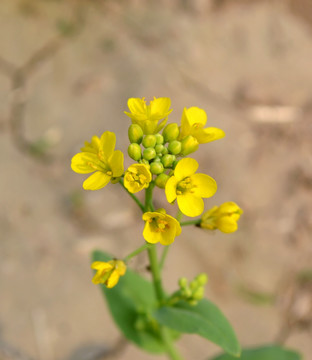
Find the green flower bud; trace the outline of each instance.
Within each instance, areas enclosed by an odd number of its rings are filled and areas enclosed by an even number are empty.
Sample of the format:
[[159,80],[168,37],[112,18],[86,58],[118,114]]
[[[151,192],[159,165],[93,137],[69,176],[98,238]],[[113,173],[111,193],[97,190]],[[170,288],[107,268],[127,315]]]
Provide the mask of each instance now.
[[165,147],[161,144],[157,144],[155,147],[155,150],[157,154],[161,154],[164,148]]
[[199,144],[197,140],[197,139],[190,135],[189,135],[181,141],[182,146],[181,153],[181,154],[185,156],[191,153],[196,151],[198,148]]
[[133,160],[138,161],[141,159],[141,147],[137,143],[133,143],[129,145],[128,150],[128,154]]
[[171,177],[164,173],[161,173],[160,176],[159,174],[155,180],[155,184],[160,188],[164,189],[169,178]]
[[148,160],[142,159],[139,161],[139,163],[147,165],[149,168],[150,165]]
[[156,152],[154,148],[150,147],[149,147],[145,149],[144,149],[143,153],[143,157],[144,159],[149,161],[155,158],[156,156]]
[[179,160],[175,160],[172,165],[172,167],[174,170],[177,164],[178,164]]
[[163,150],[162,151],[163,156],[164,155],[168,154],[168,150],[167,147],[164,146]]
[[201,287],[197,289],[192,296],[193,299],[196,300],[201,300],[204,296],[204,289],[205,288]]
[[153,162],[161,162],[161,158],[158,156],[156,156],[153,160]]
[[153,135],[147,135],[143,138],[142,145],[146,148],[154,148],[156,144],[156,137]]
[[181,293],[184,298],[190,298],[192,295],[192,290],[191,292],[190,288],[186,287],[188,288],[185,288],[181,289]]
[[197,285],[199,285],[195,279],[191,281],[190,284],[190,288],[192,291],[196,290],[199,286]]
[[198,277],[197,275],[195,279],[196,279],[198,284],[201,286],[205,285],[207,283],[208,279],[208,276],[204,273],[199,274]]
[[188,300],[189,305],[194,306],[196,306],[198,303],[198,301],[196,300],[191,299],[193,300]]
[[166,126],[163,131],[162,135],[163,135],[165,143],[166,142],[170,142],[177,139],[179,135],[179,129],[178,124],[174,123],[173,123],[166,125]]
[[141,127],[137,124],[131,124],[129,127],[128,132],[128,136],[131,143],[135,143],[140,144],[142,141],[143,135],[143,131]]
[[180,288],[182,289],[187,288],[188,284],[188,280],[184,277],[183,277],[181,278],[180,278],[178,283]]
[[158,133],[156,135],[155,133],[156,140],[156,144],[162,144],[164,143],[164,139],[162,135]]
[[152,162],[150,165],[150,169],[151,173],[157,175],[161,174],[164,170],[163,164],[160,162]]
[[168,146],[168,149],[171,154],[176,155],[180,153],[181,151],[181,142],[176,140],[172,141],[171,141]]
[[169,168],[171,167],[173,162],[176,160],[175,156],[170,154],[167,154],[162,157],[161,161],[163,164],[165,168]]

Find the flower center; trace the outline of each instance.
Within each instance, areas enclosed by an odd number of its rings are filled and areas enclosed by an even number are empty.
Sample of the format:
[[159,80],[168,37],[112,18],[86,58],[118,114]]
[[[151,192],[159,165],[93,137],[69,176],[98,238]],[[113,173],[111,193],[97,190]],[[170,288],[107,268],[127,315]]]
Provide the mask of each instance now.
[[155,232],[164,232],[170,228],[169,222],[165,220],[157,217],[153,218],[151,218],[148,220],[151,224]]
[[194,193],[194,188],[197,186],[193,184],[191,179],[190,177],[186,177],[177,184],[177,189],[176,191],[177,195],[181,195],[187,193]]
[[129,172],[127,176],[129,181],[138,183],[140,185],[145,185],[143,184],[147,183],[147,179],[145,175],[141,174],[138,174],[133,172]]

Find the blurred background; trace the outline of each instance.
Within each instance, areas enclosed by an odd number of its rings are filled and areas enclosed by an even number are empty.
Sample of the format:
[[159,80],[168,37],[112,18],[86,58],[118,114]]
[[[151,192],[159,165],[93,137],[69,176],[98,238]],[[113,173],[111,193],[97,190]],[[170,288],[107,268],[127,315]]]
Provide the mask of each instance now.
[[[0,181],[0,359],[75,360],[116,359],[155,359],[122,340],[103,302],[99,289],[92,284],[89,254],[96,247],[122,257],[141,244],[143,224],[137,207],[118,185],[110,185],[101,191],[85,192],[82,188],[83,176],[70,171],[70,159],[91,136],[109,130],[117,133],[117,148],[126,152],[128,144],[127,131],[130,122],[124,113],[128,97],[171,97],[173,111],[168,121],[180,122],[183,107],[198,106],[207,111],[209,126],[221,127],[226,133],[225,139],[201,146],[194,156],[200,163],[200,170],[214,177],[218,184],[218,193],[206,202],[207,209],[226,201],[236,201],[244,210],[237,233],[229,235],[205,232],[195,228],[186,228],[171,249],[165,271],[165,285],[170,290],[174,290],[181,275],[191,278],[200,272],[206,272],[210,278],[205,295],[216,302],[231,322],[243,346],[249,346],[278,342],[302,352],[308,360],[312,351],[311,332],[312,310],[312,200],[312,2],[308,0],[183,0],[161,1],[127,0],[0,0],[0,145],[1,170]],[[204,359],[220,352],[218,348],[195,336],[185,336],[178,344],[186,359]],[[131,265],[143,273],[148,260],[143,255]],[[167,205],[164,195],[160,190],[156,206]]]

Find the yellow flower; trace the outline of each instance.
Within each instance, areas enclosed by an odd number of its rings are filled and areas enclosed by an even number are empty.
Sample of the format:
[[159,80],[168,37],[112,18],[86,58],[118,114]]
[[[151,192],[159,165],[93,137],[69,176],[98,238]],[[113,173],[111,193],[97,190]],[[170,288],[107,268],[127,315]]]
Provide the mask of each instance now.
[[165,191],[168,203],[172,203],[177,199],[178,206],[182,213],[188,216],[193,217],[200,215],[204,209],[204,203],[202,198],[208,198],[214,195],[217,189],[217,185],[214,179],[207,175],[203,174],[195,174],[198,167],[197,161],[191,158],[184,158],[179,161],[174,170],[174,175],[169,178],[166,184]]
[[134,164],[129,167],[125,173],[124,180],[124,185],[128,190],[129,192],[134,193],[135,193],[142,190],[143,188],[147,188],[152,179],[152,175],[148,167],[144,164]]
[[215,140],[223,138],[225,134],[223,130],[213,127],[204,128],[207,121],[207,116],[204,110],[197,107],[192,107],[190,108],[184,108],[183,114],[182,116],[179,140],[183,140],[185,138],[190,135],[197,140],[199,144],[207,143]]
[[225,233],[231,233],[236,231],[238,227],[237,222],[239,220],[240,216],[243,212],[236,203],[232,202],[227,202],[219,206],[215,206],[203,214],[200,225],[203,228],[211,230],[219,229],[221,231]]
[[143,236],[146,241],[153,244],[159,242],[163,245],[170,245],[174,241],[175,237],[181,235],[181,228],[180,224],[176,219],[169,215],[167,215],[164,209],[160,209],[154,212],[148,212],[144,213],[142,219],[146,222],[144,227]]
[[172,110],[169,109],[171,104],[171,100],[165,97],[159,98],[154,98],[154,100],[150,101],[150,105],[146,105],[145,98],[130,98],[128,101],[128,106],[131,113],[125,112],[126,116],[127,114],[131,119],[133,124],[139,124],[145,134],[156,134],[165,126],[168,116]]
[[118,282],[120,277],[124,275],[126,271],[126,266],[124,262],[120,260],[112,260],[108,262],[95,261],[91,264],[91,268],[97,270],[97,271],[92,280],[93,284],[105,284],[107,288],[111,288],[115,286]]
[[108,184],[113,178],[120,177],[123,173],[124,169],[123,164],[123,154],[120,150],[115,150],[116,137],[114,133],[107,131],[102,134],[101,139],[94,135],[92,138],[91,143],[85,142],[85,146],[81,148],[81,152],[77,154],[72,158],[71,165],[72,170],[81,174],[85,174],[95,172],[84,181],[83,186],[84,190],[97,190],[102,188]]

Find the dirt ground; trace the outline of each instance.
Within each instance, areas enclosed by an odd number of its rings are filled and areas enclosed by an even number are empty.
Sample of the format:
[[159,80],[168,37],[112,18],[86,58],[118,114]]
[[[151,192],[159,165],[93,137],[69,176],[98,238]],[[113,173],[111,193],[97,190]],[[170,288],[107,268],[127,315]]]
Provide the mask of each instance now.
[[[169,120],[179,122],[184,107],[197,106],[207,110],[210,125],[225,129],[226,138],[203,146],[194,156],[200,163],[200,170],[214,177],[219,185],[217,195],[206,201],[207,208],[229,200],[237,202],[244,210],[237,232],[231,235],[216,233],[212,235],[199,229],[187,228],[171,249],[165,271],[165,286],[173,290],[180,276],[191,278],[200,272],[206,272],[210,279],[205,295],[216,302],[232,323],[243,346],[280,342],[301,352],[306,360],[311,359],[312,288],[311,284],[312,180],[312,6],[310,1],[147,1],[1,0],[0,5],[0,152],[1,165],[0,186],[0,359],[75,360],[96,360],[95,353],[120,342],[120,335],[103,303],[99,289],[91,283],[89,251],[99,248],[123,257],[142,243],[140,212],[117,184],[95,192],[85,192],[82,188],[83,177],[70,170],[70,159],[91,136],[109,130],[117,133],[117,148],[126,151],[129,120],[124,113],[128,97],[171,97],[173,111]],[[186,359],[205,359],[220,352],[218,348],[195,336],[185,336],[178,346]],[[155,359],[132,346],[121,344],[111,359]],[[142,272],[147,262],[143,255],[135,265]],[[159,192],[158,205],[166,204],[165,195]]]

